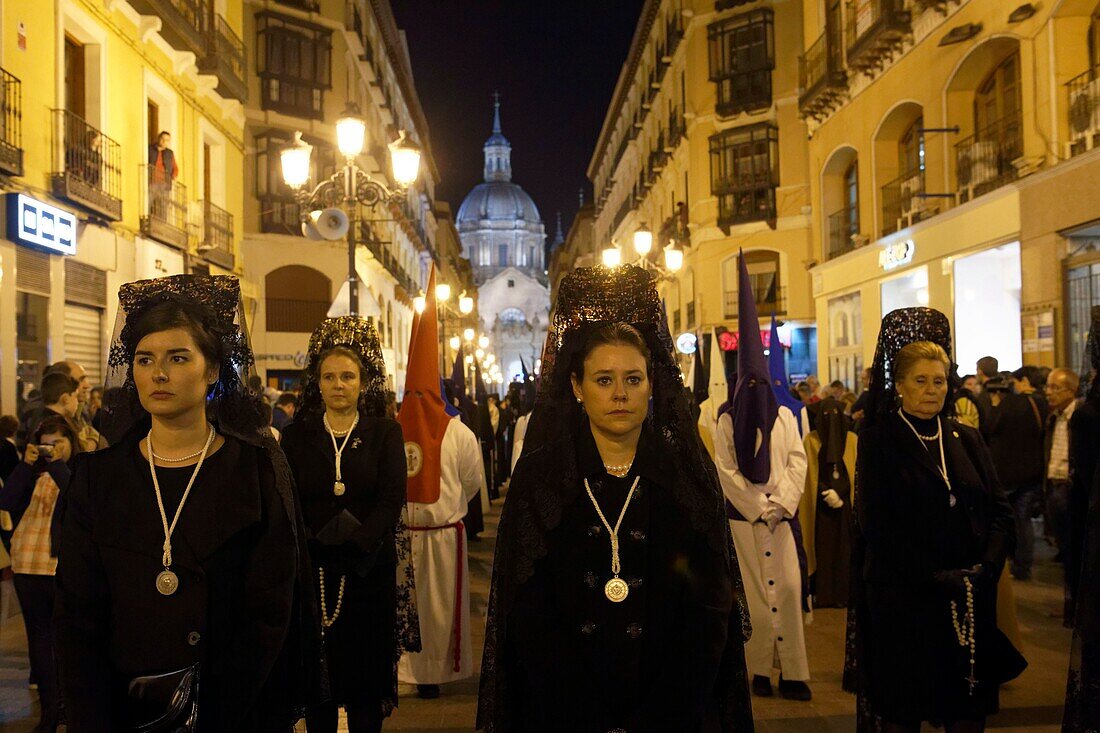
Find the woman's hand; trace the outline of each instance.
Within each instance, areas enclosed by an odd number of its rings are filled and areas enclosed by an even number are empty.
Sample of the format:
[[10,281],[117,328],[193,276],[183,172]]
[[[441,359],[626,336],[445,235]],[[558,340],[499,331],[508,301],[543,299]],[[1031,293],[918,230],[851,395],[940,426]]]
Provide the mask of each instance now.
[[23,461],[32,466],[38,459],[40,454],[37,445],[29,442],[25,447]]
[[833,509],[841,509],[844,505],[844,501],[841,499],[836,491],[832,489],[827,489],[821,492],[821,496],[827,505],[829,507]]

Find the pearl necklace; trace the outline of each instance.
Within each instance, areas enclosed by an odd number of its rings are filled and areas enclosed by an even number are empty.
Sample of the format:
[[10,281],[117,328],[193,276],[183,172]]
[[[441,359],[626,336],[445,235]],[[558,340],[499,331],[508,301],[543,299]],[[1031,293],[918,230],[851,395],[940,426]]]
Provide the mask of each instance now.
[[958,605],[954,599],[950,603],[953,626],[959,646],[964,647],[969,647],[969,655],[970,675],[965,678],[969,687],[969,695],[973,696],[977,680],[975,674],[975,626],[973,588],[970,578],[964,576],[963,580],[966,591],[966,611],[961,621],[958,614]]
[[632,467],[633,461],[620,465],[614,465],[604,464],[605,471],[610,475],[620,478],[625,477]]
[[206,450],[206,446],[193,454],[178,458],[169,458],[158,455],[149,444],[149,452],[155,460],[165,463],[182,463],[200,456]]
[[[898,414],[913,433],[917,437],[922,441],[922,444],[938,441],[940,457],[940,462],[936,467],[947,487],[949,507],[954,507],[958,501],[955,497],[947,470],[945,456],[944,443],[942,437],[942,419],[937,415],[937,431],[935,435],[930,438],[924,436],[920,434],[906,416],[903,410],[899,409]],[[926,444],[925,449],[931,450]]]
[[318,572],[319,578],[320,599],[322,630],[329,628],[335,623],[339,616],[345,591],[346,579],[346,575],[341,575],[338,591],[338,596],[335,608],[331,619],[327,615],[325,587],[325,575],[324,568],[320,567]]

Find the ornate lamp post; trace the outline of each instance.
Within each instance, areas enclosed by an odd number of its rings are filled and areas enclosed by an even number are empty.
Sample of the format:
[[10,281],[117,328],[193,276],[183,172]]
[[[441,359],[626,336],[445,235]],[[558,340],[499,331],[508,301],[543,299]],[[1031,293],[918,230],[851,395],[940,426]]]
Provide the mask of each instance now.
[[[637,257],[633,264],[652,271],[660,278],[670,278],[683,267],[683,252],[672,239],[663,250],[664,265],[652,261],[649,256],[653,246],[653,234],[644,224],[633,234],[633,247]],[[601,259],[604,266],[611,268],[619,266],[623,261],[623,254],[620,248],[613,242],[601,251]]]
[[398,188],[392,189],[383,181],[361,168],[356,161],[365,146],[366,124],[356,104],[349,102],[336,124],[338,147],[345,160],[344,165],[329,178],[308,189],[312,146],[302,140],[302,133],[297,131],[293,142],[280,152],[284,181],[294,191],[300,207],[303,233],[312,238],[339,239],[343,234],[339,221],[319,232],[316,226],[325,209],[337,209],[343,214],[348,246],[348,277],[350,301],[349,314],[359,316],[358,276],[355,264],[357,228],[359,224],[358,205],[372,206],[385,202],[397,203],[406,197],[408,188],[414,183],[419,173],[421,149],[401,130],[398,139],[389,144],[391,170]]

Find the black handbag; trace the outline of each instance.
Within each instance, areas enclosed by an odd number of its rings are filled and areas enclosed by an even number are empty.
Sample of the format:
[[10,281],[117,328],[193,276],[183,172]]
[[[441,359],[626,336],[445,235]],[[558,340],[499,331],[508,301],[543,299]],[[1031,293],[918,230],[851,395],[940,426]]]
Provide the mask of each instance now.
[[197,729],[198,716],[199,664],[162,674],[136,677],[130,681],[127,691],[127,731],[134,733],[194,733]]

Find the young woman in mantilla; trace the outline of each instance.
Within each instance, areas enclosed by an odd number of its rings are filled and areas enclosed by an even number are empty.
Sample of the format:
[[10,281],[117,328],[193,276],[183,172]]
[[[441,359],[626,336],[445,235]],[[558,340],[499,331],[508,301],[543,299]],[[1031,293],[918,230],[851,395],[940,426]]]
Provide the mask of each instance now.
[[715,469],[698,439],[653,278],[642,269],[631,267],[578,269],[564,278],[543,358],[538,398],[499,524],[479,699],[478,728],[493,732],[741,732],[753,730],[743,646],[749,632],[747,611]]

